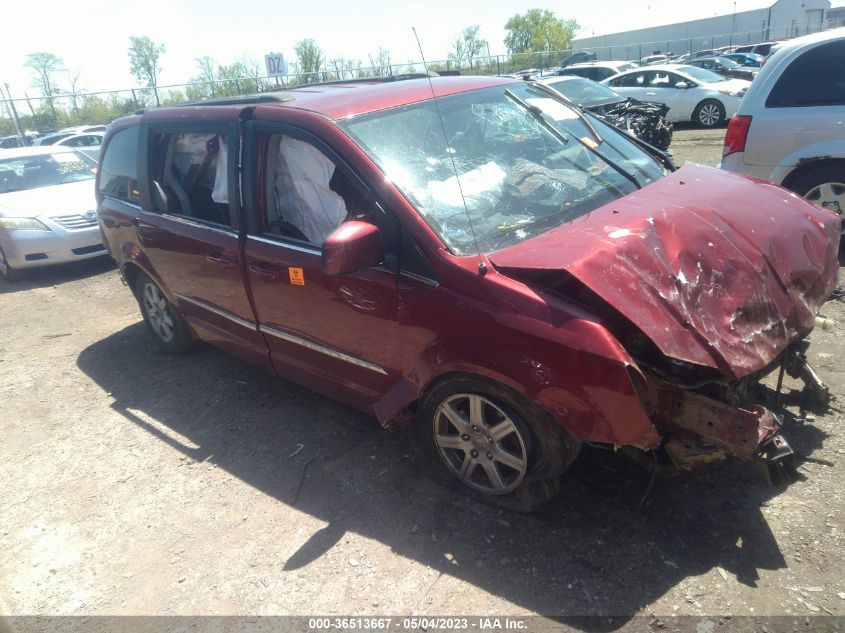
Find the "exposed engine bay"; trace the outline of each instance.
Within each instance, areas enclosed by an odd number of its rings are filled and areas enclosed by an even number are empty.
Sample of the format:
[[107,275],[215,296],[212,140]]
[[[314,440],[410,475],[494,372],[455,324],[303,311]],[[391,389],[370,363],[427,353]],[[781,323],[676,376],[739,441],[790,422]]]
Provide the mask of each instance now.
[[628,99],[624,101],[603,106],[589,109],[612,125],[619,128],[661,150],[669,149],[673,134],[673,124],[664,119],[670,108],[664,104],[644,102],[633,99]]

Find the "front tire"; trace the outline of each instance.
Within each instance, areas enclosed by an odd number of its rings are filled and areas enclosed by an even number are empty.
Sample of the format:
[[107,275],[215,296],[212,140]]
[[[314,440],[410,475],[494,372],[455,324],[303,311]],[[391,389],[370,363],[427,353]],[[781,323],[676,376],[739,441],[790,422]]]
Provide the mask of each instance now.
[[0,278],[11,284],[20,278],[20,272],[9,264],[1,248],[0,251]]
[[699,104],[696,108],[693,115],[693,121],[697,123],[704,128],[714,128],[722,125],[725,119],[725,109],[720,101],[713,99],[707,99]]
[[175,354],[182,354],[191,350],[195,344],[188,326],[167,299],[157,284],[144,273],[139,273],[136,280],[135,292],[145,324],[159,347],[165,352]]
[[559,492],[561,475],[577,457],[581,443],[571,436],[541,408],[512,389],[479,378],[462,376],[445,380],[428,392],[420,404],[412,428],[412,441],[416,451],[433,478],[478,499],[512,511],[528,513],[541,507]]

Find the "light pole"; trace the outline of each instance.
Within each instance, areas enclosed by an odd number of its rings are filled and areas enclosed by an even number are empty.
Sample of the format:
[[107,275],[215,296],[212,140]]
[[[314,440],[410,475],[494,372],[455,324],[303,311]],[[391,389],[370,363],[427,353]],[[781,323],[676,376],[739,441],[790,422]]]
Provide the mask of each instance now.
[[732,38],[735,31],[736,9],[736,1],[733,2],[733,7],[732,22],[731,31],[729,39],[729,47],[733,48],[732,47]]

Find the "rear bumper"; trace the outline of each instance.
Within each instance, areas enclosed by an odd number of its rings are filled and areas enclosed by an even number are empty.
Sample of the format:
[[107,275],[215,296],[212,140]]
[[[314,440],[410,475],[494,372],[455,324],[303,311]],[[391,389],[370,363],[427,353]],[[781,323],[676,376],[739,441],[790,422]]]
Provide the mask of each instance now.
[[102,236],[98,226],[69,230],[50,220],[39,218],[51,231],[35,231],[25,230],[7,231],[0,228],[0,246],[9,265],[15,269],[25,269],[92,258],[107,254],[102,241]]

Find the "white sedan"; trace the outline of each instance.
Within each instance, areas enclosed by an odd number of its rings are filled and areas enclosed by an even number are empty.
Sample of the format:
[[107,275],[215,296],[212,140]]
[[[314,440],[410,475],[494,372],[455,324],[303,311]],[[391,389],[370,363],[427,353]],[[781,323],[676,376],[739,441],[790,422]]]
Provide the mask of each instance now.
[[729,79],[708,70],[685,65],[659,65],[629,70],[601,82],[622,95],[643,101],[662,103],[670,108],[666,118],[673,122],[694,122],[706,128],[717,127],[735,114],[742,98],[750,85],[749,81],[738,79]]
[[0,278],[10,281],[23,269],[106,255],[98,223],[94,185],[96,162],[82,152],[66,147],[45,146],[0,151]]

